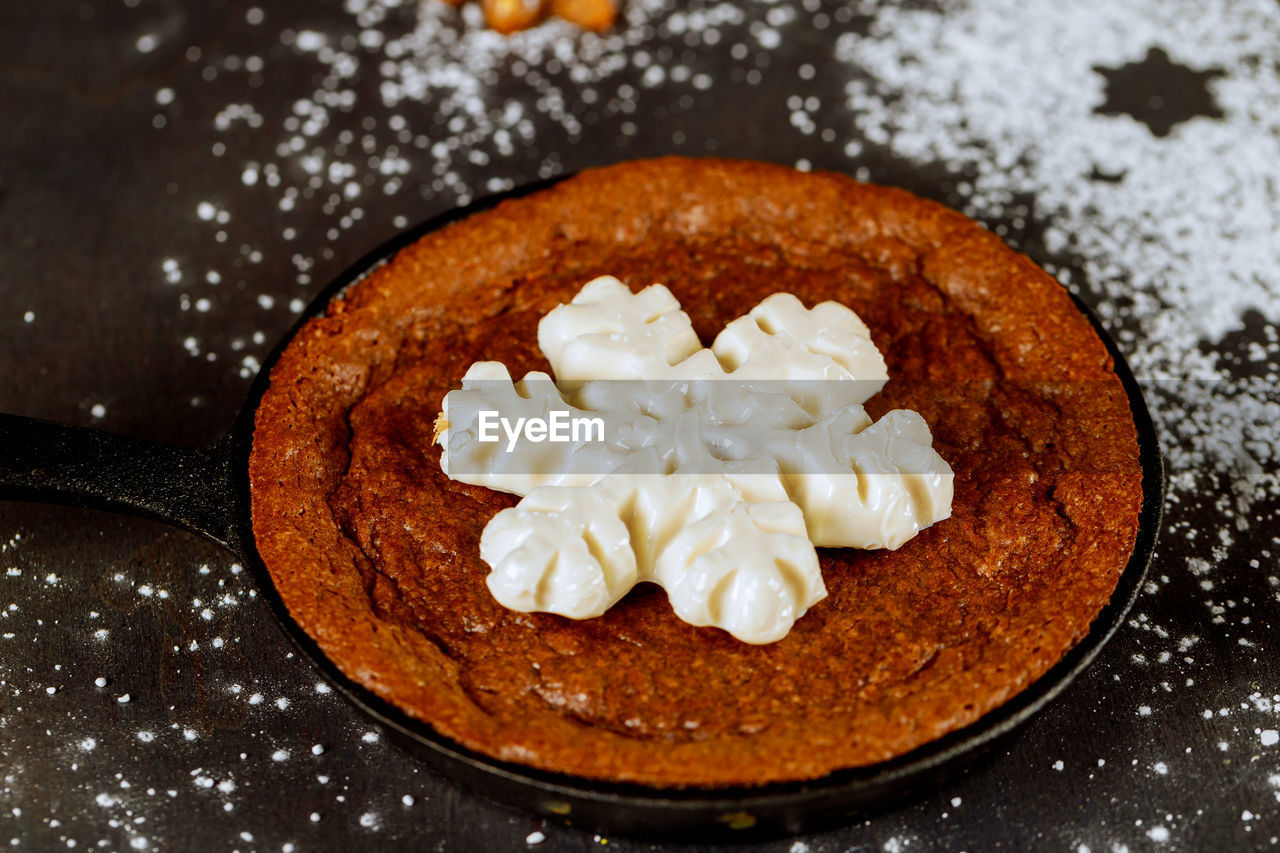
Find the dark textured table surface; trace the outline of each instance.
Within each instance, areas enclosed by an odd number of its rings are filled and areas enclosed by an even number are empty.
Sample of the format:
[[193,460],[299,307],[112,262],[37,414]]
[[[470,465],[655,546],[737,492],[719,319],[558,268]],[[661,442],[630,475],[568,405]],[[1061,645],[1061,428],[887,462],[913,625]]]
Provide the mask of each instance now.
[[[1274,640],[1280,602],[1275,533],[1280,484],[1275,457],[1277,316],[1280,291],[1280,5],[1200,2],[691,3],[633,0],[612,34],[584,37],[555,22],[506,42],[435,0],[59,2],[2,4],[0,32],[0,410],[190,445],[214,439],[231,423],[261,359],[323,283],[399,229],[492,191],[590,165],[669,152],[746,156],[833,170],[906,187],[969,212],[1042,263],[1098,311],[1144,382],[1161,434],[1171,484],[1160,547],[1132,616],[1088,673],[1018,735],[959,777],[853,827],[758,845],[768,851],[1237,849],[1275,846],[1280,830],[1280,684]],[[422,768],[326,686],[275,625],[248,574],[216,547],[156,523],[92,511],[0,502],[0,841],[25,849],[349,850],[361,845],[444,850],[650,848],[646,843],[594,837],[495,806]]]

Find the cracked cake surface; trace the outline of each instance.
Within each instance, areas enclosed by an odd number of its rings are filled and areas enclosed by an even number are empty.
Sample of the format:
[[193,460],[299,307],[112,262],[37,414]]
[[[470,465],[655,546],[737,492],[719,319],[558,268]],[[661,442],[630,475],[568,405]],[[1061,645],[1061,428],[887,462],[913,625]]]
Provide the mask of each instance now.
[[[364,279],[304,326],[276,363],[257,414],[250,465],[253,525],[259,551],[290,614],[347,676],[467,748],[501,759],[583,777],[667,786],[722,786],[808,779],[894,757],[972,722],[1028,686],[1086,634],[1129,560],[1138,524],[1142,483],[1136,435],[1126,396],[1105,347],[1059,283],[970,219],[905,192],[756,162],[669,158],[595,169],[428,234]],[[591,278],[613,274],[635,289],[661,281],[677,296],[705,343],[727,322],[775,291],[792,292],[807,305],[833,299],[857,311],[886,359],[891,381],[865,406],[873,419],[896,407],[919,411],[956,476],[952,515],[894,551],[819,550],[828,594],[778,643],[757,647],[678,620],[655,585],[642,584],[602,617],[583,621],[509,611],[492,599],[478,540],[487,521],[516,497],[450,480],[441,472],[432,430],[442,401],[474,360],[502,361],[514,374],[549,369],[535,342],[537,321]]]

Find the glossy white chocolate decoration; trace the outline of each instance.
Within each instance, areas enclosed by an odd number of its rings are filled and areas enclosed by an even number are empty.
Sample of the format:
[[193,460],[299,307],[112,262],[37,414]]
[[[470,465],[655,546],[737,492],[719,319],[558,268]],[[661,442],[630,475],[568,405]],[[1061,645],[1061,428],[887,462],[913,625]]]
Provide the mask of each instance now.
[[677,473],[672,475],[613,474],[591,487],[539,487],[516,506],[499,512],[486,527],[481,540],[481,556],[493,569],[486,582],[497,600],[514,609],[550,611],[575,618],[600,616],[641,580],[662,584],[678,617],[694,625],[720,627],[746,642],[765,643],[781,639],[804,610],[826,596],[814,548],[807,537],[803,513],[788,497],[777,477]]
[[[642,580],[662,584],[678,617],[694,625],[720,627],[747,643],[781,640],[805,610],[826,596],[814,546],[898,548],[922,529],[950,515],[953,474],[931,446],[929,427],[917,413],[895,409],[873,424],[861,405],[887,382],[886,367],[863,322],[847,307],[830,301],[808,309],[791,294],[774,294],[723,329],[710,348],[702,348],[689,319],[665,285],[653,285],[635,293],[615,278],[602,276],[542,319],[537,339],[556,376],[533,372],[515,384],[501,363],[477,363],[445,401],[442,467],[453,478],[527,496],[516,506],[496,514],[481,536],[481,556],[492,568],[487,583],[498,602],[515,610],[551,612],[577,619],[599,616]],[[476,413],[483,406],[513,418],[547,417],[553,410],[602,419],[605,440],[513,444],[480,442]]]

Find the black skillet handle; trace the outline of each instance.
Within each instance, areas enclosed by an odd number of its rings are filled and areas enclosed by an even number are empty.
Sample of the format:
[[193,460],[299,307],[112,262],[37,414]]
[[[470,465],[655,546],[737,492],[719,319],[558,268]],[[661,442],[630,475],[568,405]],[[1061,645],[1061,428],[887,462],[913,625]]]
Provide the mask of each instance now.
[[162,444],[90,429],[0,413],[0,499],[29,500],[116,511],[160,519],[201,535],[241,556],[243,552],[239,523],[242,497],[236,487],[234,440],[230,435],[212,446],[189,448]]

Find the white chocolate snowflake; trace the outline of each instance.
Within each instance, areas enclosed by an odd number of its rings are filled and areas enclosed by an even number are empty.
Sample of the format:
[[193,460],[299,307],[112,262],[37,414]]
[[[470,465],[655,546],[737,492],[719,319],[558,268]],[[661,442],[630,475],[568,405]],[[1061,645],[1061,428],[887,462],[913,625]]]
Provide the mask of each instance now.
[[[924,528],[950,515],[953,474],[931,446],[929,427],[917,413],[895,409],[873,424],[861,405],[887,382],[886,367],[863,322],[848,308],[830,301],[808,309],[791,294],[774,294],[723,329],[710,348],[704,348],[669,289],[655,284],[635,294],[616,278],[602,276],[542,319],[537,337],[556,377],[534,372],[515,384],[501,363],[476,363],[444,402],[441,467],[453,478],[526,496],[490,520],[481,539],[481,557],[492,567],[487,582],[494,597],[508,608],[586,618],[601,615],[641,580],[661,584],[679,618],[695,625],[720,627],[746,643],[767,643],[781,639],[808,608],[826,596],[814,546],[898,548]],[[552,442],[527,429],[521,442],[508,424],[548,424],[559,413],[570,420],[598,420],[600,431]],[[501,411],[510,442],[492,441],[483,418]]]

